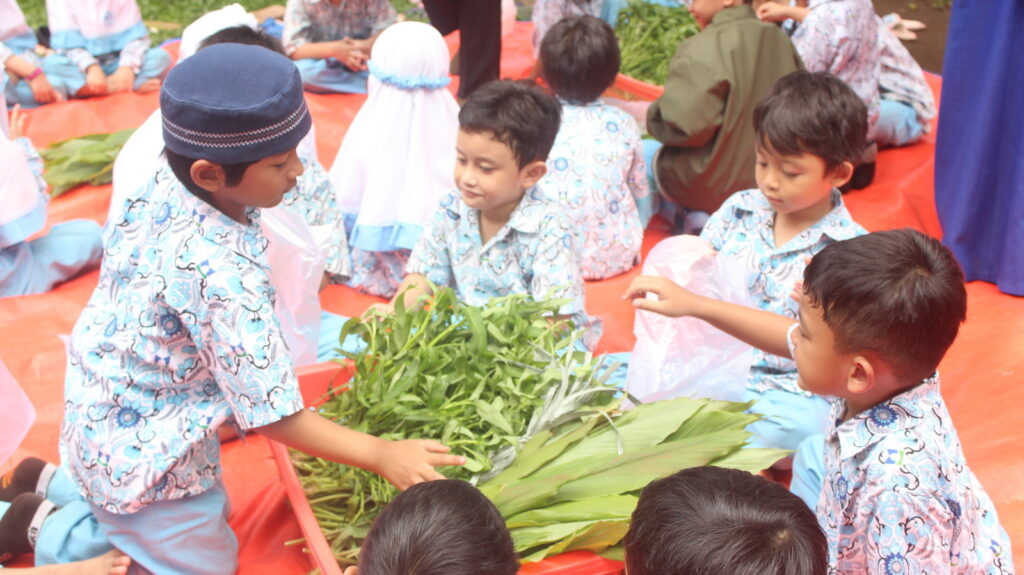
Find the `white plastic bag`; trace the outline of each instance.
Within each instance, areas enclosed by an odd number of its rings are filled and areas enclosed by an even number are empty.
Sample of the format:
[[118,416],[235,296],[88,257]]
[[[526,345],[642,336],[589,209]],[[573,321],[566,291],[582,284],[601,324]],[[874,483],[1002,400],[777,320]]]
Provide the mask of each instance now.
[[[634,329],[636,342],[629,364],[626,390],[643,402],[687,396],[742,401],[753,356],[751,347],[696,318],[670,318],[652,312],[637,310]],[[698,294],[747,306],[751,305],[748,287],[749,272],[740,260],[716,253],[707,242],[695,236],[684,235],[668,238],[653,248],[644,262],[642,274],[665,277]]]
[[281,206],[262,210],[260,221],[262,230],[270,243],[266,254],[271,271],[270,278],[276,292],[275,309],[283,335],[296,365],[316,364],[320,326],[319,286],[326,266],[319,243],[303,218]]
[[17,448],[35,421],[36,413],[33,405],[2,361],[0,359],[0,398],[4,398],[0,403],[0,464],[4,463]]

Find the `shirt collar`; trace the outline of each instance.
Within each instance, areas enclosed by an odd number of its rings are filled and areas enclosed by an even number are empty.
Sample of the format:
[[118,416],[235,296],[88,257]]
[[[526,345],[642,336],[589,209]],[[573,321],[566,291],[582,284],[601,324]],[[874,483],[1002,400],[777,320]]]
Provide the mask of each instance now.
[[747,4],[741,4],[741,5],[725,8],[716,13],[712,18],[707,28],[721,25],[738,20],[745,19],[754,19],[756,16],[751,5]]
[[920,383],[873,407],[844,422],[840,418],[847,408],[846,402],[840,399],[835,402],[833,411],[836,421],[831,439],[839,443],[840,459],[848,459],[868,449],[886,436],[916,427],[927,417],[931,410],[930,406],[941,401],[938,371]]
[[[831,192],[832,209],[822,218],[817,222],[791,239],[785,245],[776,247],[776,251],[785,252],[804,250],[818,243],[822,236],[827,236],[835,241],[842,241],[859,235],[860,227],[855,225],[843,201],[841,192],[834,187]],[[756,193],[752,203],[748,206],[741,206],[736,209],[751,212],[757,220],[757,229],[761,230],[768,245],[774,245],[774,220],[775,212],[768,200],[761,193]]]

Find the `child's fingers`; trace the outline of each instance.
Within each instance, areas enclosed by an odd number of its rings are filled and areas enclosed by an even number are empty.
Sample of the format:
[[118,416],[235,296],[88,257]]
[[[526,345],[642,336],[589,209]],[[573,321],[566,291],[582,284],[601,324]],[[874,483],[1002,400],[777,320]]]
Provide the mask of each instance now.
[[433,440],[418,440],[418,442],[422,448],[429,452],[436,453],[448,453],[450,448],[446,446],[437,441]]
[[639,276],[632,281],[623,296],[623,299],[635,300],[638,298],[644,298],[649,292],[659,296],[663,293],[664,278],[648,276]]

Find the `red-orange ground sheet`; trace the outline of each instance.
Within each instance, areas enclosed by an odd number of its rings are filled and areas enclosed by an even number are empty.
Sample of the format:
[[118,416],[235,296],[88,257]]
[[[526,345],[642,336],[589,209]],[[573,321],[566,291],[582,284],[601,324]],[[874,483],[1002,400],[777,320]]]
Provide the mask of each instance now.
[[[1011,535],[1017,564],[1024,565],[1024,344],[1024,299],[1003,295],[988,283],[970,283],[968,318],[941,367],[944,394],[970,464],[996,504],[1001,521]],[[57,462],[61,418],[65,353],[60,334],[68,334],[97,282],[97,271],[68,282],[47,294],[0,299],[0,356],[37,408],[38,419],[20,449],[6,466],[31,453]],[[240,540],[241,574],[303,574],[312,566],[301,545],[285,545],[302,537],[266,440],[251,435],[246,442],[235,441],[223,446],[224,475],[232,506],[231,524]],[[847,194],[846,202],[855,219],[871,231],[908,226],[941,238],[933,197],[934,131],[919,144],[879,154],[876,180],[869,188]],[[91,133],[105,133],[138,126],[158,105],[158,95],[121,94],[104,98],[46,106],[28,112],[27,134],[37,147]],[[604,332],[599,351],[631,351],[633,344],[633,308],[619,297],[638,270],[587,286],[587,310],[604,318]],[[320,160],[329,168],[344,134],[365,97],[357,95],[306,95],[316,126]],[[75,189],[50,203],[49,225],[78,217],[104,222],[110,200],[110,185]],[[503,46],[502,73],[504,77],[526,77],[532,65],[531,24],[521,22]],[[324,308],[353,317],[377,299],[334,285],[321,294]],[[607,566],[599,570],[580,569],[584,555],[574,554],[523,570],[530,573],[607,573]],[[645,236],[644,253],[667,234],[656,219]],[[656,97],[658,91],[624,80],[618,86],[646,98]],[[930,77],[931,86],[938,93],[941,79]],[[448,40],[453,49],[457,46],[457,34]]]

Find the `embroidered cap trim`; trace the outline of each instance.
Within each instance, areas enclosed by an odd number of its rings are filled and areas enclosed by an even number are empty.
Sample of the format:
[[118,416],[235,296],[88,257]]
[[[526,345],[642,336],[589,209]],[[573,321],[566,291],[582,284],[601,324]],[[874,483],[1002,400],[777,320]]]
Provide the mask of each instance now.
[[241,132],[225,133],[202,132],[186,128],[169,121],[166,114],[163,118],[165,133],[183,142],[197,146],[219,148],[242,147],[267,142],[287,134],[300,125],[309,112],[304,99],[300,103],[299,107],[284,120],[263,128]]

